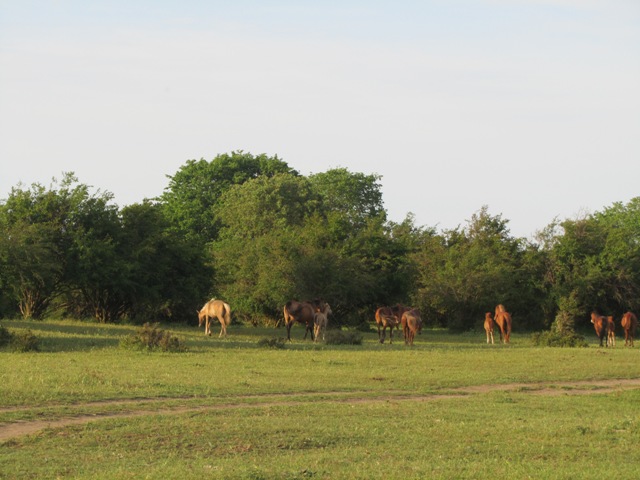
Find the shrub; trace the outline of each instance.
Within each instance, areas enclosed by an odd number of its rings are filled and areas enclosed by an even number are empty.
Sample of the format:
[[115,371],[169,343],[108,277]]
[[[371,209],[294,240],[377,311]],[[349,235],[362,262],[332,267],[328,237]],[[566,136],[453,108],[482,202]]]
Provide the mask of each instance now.
[[20,352],[39,351],[39,341],[37,337],[33,334],[31,330],[27,330],[20,333],[16,333],[10,334],[10,346],[13,351]]
[[6,328],[1,325],[0,326],[0,348],[1,348],[7,345],[11,342],[11,334]]
[[325,343],[329,345],[361,345],[363,340],[363,336],[356,332],[344,332],[340,330],[328,330],[326,336]]
[[543,332],[537,332],[532,335],[532,343],[536,346],[563,347],[589,347],[583,336],[573,333],[566,333],[564,334],[557,331],[545,331]]
[[144,350],[152,351],[158,349],[163,351],[178,352],[187,350],[183,342],[180,338],[158,328],[158,324],[145,323],[138,331],[137,333],[123,338],[120,342],[120,347],[125,349]]
[[274,337],[269,339],[263,338],[257,342],[258,346],[263,348],[284,349],[285,347],[285,343],[286,339],[283,337]]

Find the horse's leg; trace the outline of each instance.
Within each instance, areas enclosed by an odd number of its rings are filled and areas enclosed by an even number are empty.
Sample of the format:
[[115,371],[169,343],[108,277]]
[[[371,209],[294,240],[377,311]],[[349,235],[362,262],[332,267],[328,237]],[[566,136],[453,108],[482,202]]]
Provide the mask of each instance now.
[[285,321],[285,323],[287,331],[287,339],[290,343],[291,342],[290,333],[292,322],[289,322]]
[[210,336],[211,336],[211,319],[208,315],[206,318],[205,329],[205,335]]
[[218,317],[218,319],[221,325],[221,329],[220,331],[219,338],[227,335],[226,328],[226,323],[223,317]]

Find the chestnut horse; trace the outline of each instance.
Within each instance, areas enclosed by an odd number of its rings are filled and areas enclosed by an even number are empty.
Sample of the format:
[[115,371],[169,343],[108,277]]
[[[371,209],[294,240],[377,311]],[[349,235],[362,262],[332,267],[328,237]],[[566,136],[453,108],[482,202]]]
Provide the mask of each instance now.
[[510,343],[510,335],[512,327],[512,319],[510,314],[506,311],[505,307],[501,304],[496,306],[495,311],[494,321],[498,326],[500,330],[500,337],[502,343]]
[[221,300],[212,299],[204,305],[198,313],[199,327],[202,326],[203,320],[205,321],[205,335],[211,336],[211,319],[217,318],[221,325],[221,329],[219,337],[226,336],[227,334],[227,326],[229,326],[231,322],[231,310],[229,304],[228,304]]
[[488,312],[485,314],[484,327],[486,334],[487,340],[487,344],[492,343],[490,344],[494,344],[494,338],[493,334],[494,330],[494,323],[491,312]]
[[[594,326],[597,335],[600,340],[600,347],[604,346],[603,345],[603,341],[608,334],[608,322],[606,317],[600,315],[595,312],[591,312],[591,322]],[[606,346],[608,346],[608,337]]]
[[322,311],[328,306],[325,302],[318,300],[311,302],[306,301],[302,302],[291,300],[285,305],[283,310],[285,323],[287,330],[287,339],[291,342],[290,333],[291,328],[295,322],[305,324],[305,334],[304,339],[306,339],[308,334],[310,334],[311,339],[314,340],[314,321],[315,313]]
[[[386,329],[389,328],[390,334],[390,344],[392,344],[393,328],[400,325],[401,321],[400,320],[391,307],[381,307],[376,310],[375,315],[375,320],[377,325],[380,343],[384,343],[386,335]],[[382,332],[380,331],[382,326]]]
[[413,346],[414,339],[417,332],[421,330],[422,321],[419,309],[415,308],[410,310],[406,311],[402,314],[401,323],[402,323],[405,340],[405,344]]
[[328,315],[333,313],[328,303],[324,303],[324,304],[318,307],[314,315],[314,329],[313,333],[314,337],[314,343],[316,343],[321,333],[322,335],[322,339],[325,340],[325,335],[328,324]]
[[613,316],[608,316],[607,319],[607,323],[606,327],[607,333],[607,346],[615,347],[615,325],[614,321]]
[[625,336],[625,346],[634,346],[634,338],[635,334],[638,324],[638,320],[635,314],[628,310],[623,316],[621,320],[621,324],[624,330]]

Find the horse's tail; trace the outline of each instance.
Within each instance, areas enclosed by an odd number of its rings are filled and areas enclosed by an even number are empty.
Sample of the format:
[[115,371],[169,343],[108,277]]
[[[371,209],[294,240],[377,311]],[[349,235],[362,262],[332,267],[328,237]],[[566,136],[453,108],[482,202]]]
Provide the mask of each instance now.
[[228,326],[231,324],[231,309],[229,305],[230,304],[224,303],[224,315],[225,325]]

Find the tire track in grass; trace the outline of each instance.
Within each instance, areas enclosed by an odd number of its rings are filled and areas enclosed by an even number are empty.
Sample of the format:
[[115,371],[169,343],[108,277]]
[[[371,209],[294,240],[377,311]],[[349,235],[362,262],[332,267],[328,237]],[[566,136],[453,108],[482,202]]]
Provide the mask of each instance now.
[[[635,379],[622,379],[529,383],[490,384],[442,389],[442,393],[424,394],[409,394],[405,391],[387,391],[383,392],[359,391],[303,392],[233,396],[234,402],[229,401],[209,405],[168,407],[163,405],[158,408],[137,408],[129,411],[107,412],[70,416],[49,420],[18,421],[0,425],[0,443],[47,429],[53,429],[84,424],[105,419],[120,418],[130,418],[157,415],[168,415],[243,408],[260,408],[282,406],[297,406],[313,401],[362,404],[371,403],[414,401],[428,401],[466,397],[496,392],[508,392],[549,396],[562,395],[586,395],[636,389],[640,389],[640,378]],[[71,406],[79,408],[132,405],[141,403],[162,404],[173,401],[207,399],[211,401],[226,399],[210,397],[191,397],[167,397],[103,401],[80,403]],[[0,409],[0,412],[27,411],[33,407],[12,407]],[[254,400],[266,400],[256,403],[238,403],[238,400]]]

